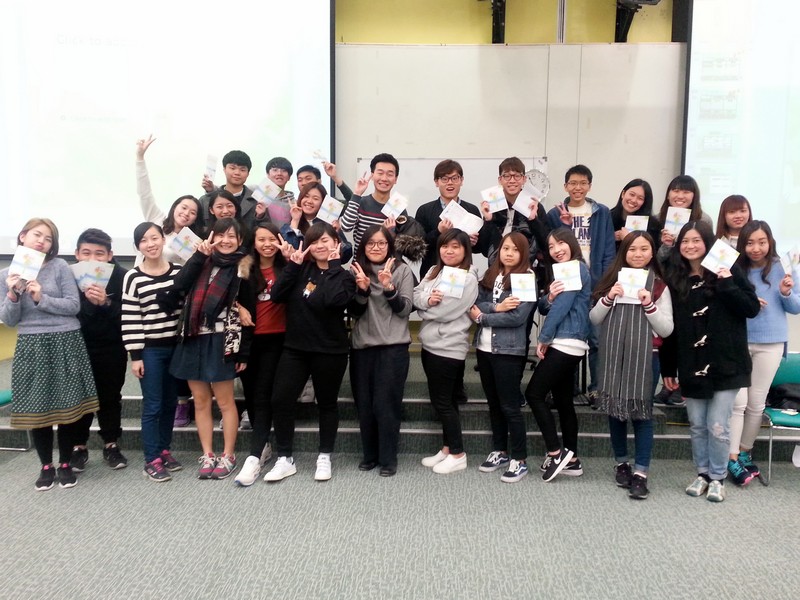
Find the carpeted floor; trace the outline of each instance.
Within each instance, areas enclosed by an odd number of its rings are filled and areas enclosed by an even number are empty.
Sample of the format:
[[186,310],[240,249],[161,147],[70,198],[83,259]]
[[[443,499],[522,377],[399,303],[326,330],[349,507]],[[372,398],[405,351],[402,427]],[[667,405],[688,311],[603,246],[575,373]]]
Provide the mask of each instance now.
[[797,509],[800,504],[800,472],[787,462],[773,466],[773,484],[767,488],[755,482],[743,490],[727,485],[728,498],[721,505],[686,496],[682,489],[694,478],[689,461],[655,461],[652,468],[650,499],[636,503],[614,485],[609,459],[584,458],[586,474],[580,478],[561,477],[546,485],[536,472],[517,484],[501,484],[498,474],[478,473],[479,456],[471,456],[469,471],[442,477],[419,465],[419,456],[402,454],[398,476],[388,479],[357,471],[358,455],[334,455],[334,479],[325,483],[313,482],[313,455],[298,455],[298,474],[277,485],[258,482],[251,488],[237,488],[232,481],[199,481],[194,476],[194,454],[177,453],[187,466],[172,482],[156,484],[142,477],[137,455],[128,470],[109,471],[95,451],[76,488],[34,492],[33,483],[39,470],[35,454],[0,453],[1,480],[0,599],[115,599],[362,598],[674,598],[797,598]]

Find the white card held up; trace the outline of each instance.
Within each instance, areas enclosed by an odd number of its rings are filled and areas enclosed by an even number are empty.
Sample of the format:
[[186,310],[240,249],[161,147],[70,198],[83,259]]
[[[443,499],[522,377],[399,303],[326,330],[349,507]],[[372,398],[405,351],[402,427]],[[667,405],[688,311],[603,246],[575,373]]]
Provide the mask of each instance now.
[[536,283],[536,278],[534,273],[511,273],[510,279],[512,290],[512,295],[516,297],[523,302],[534,302],[537,300]]
[[579,262],[576,259],[562,263],[556,263],[551,267],[553,268],[554,280],[563,282],[565,287],[563,291],[578,291],[582,289],[582,284],[581,279]]
[[334,220],[339,219],[341,214],[345,207],[344,203],[341,202],[332,197],[328,196],[322,203],[316,216],[327,223],[332,224]]
[[213,181],[216,171],[217,157],[212,155],[208,155],[206,160],[205,173],[206,177]]
[[728,243],[722,240],[717,240],[701,263],[701,265],[710,271],[715,274],[722,268],[729,269],[732,267],[739,255],[737,251],[729,246]]
[[649,221],[649,217],[646,215],[629,215],[626,219],[625,228],[630,231],[647,231]]
[[478,233],[482,227],[484,222],[482,218],[470,213],[455,201],[450,201],[440,215],[440,220],[446,219],[450,221],[455,229],[459,229],[470,235]]
[[623,297],[634,300],[639,303],[638,295],[640,290],[646,287],[648,275],[649,273],[647,269],[639,269],[624,267],[618,272],[618,282],[623,286]]
[[187,227],[183,227],[179,233],[169,242],[169,248],[172,250],[185,261],[189,259],[203,240]]
[[[279,186],[267,178],[264,178],[257,186],[253,193],[253,197],[259,202],[264,203],[271,199],[277,199],[283,192]],[[255,197],[257,192],[260,192],[259,198]]]
[[532,212],[538,207],[538,202],[534,197],[529,194],[526,194],[525,190],[523,189],[514,201],[513,208],[527,219],[529,219]]
[[444,266],[442,270],[440,280],[436,287],[445,296],[462,298],[466,282],[466,278],[468,274],[467,270],[448,266]]
[[502,187],[498,185],[481,191],[482,200],[488,203],[490,212],[493,213],[509,209],[508,208],[508,204],[505,197],[505,194]]
[[788,253],[787,254],[781,255],[780,258],[781,265],[786,275],[792,275],[793,271],[793,267],[792,264],[791,259]]
[[83,292],[91,285],[97,285],[105,289],[109,282],[114,269],[114,265],[108,262],[92,261],[80,261],[70,266],[79,289]]
[[381,210],[381,212],[389,218],[396,218],[402,214],[407,209],[408,203],[408,199],[394,191]]
[[321,149],[315,149],[312,153],[312,157],[317,160],[321,162],[328,162],[328,160],[327,156],[323,153]]
[[687,208],[669,207],[667,211],[666,220],[664,225],[664,229],[674,236],[677,236],[684,225],[689,222],[691,215],[691,210]]
[[36,279],[47,254],[22,246],[17,246],[9,268],[9,275],[16,274],[20,275],[20,279],[27,281],[31,281]]

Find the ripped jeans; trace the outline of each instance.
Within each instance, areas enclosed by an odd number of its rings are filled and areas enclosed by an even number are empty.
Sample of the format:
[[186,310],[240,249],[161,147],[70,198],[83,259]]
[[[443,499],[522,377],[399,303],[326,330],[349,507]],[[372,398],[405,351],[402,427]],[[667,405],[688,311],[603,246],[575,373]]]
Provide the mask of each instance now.
[[698,399],[687,397],[687,412],[690,424],[690,429],[693,459],[698,474],[706,474],[713,480],[722,480],[726,475],[730,445],[730,423],[734,402],[738,389],[716,391],[711,399]]

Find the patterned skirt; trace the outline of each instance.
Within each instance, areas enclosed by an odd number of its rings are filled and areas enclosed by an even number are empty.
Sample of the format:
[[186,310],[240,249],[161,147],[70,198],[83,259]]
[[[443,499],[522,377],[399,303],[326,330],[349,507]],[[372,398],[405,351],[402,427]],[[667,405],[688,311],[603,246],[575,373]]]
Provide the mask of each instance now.
[[98,399],[88,354],[80,329],[68,332],[18,335],[12,366],[12,385],[11,426],[16,428],[31,429],[75,422],[84,415],[98,411]]

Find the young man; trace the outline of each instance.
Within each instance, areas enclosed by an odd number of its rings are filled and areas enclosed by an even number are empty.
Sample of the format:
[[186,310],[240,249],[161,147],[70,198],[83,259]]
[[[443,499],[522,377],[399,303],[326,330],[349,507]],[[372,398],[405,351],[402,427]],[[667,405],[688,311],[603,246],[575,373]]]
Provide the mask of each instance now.
[[[121,338],[121,305],[123,280],[126,270],[114,262],[110,236],[99,229],[88,229],[79,235],[75,256],[78,261],[95,261],[114,264],[110,280],[105,289],[101,286],[93,284],[80,294],[80,311],[78,316],[90,360],[99,400],[98,420],[100,428],[99,434],[104,442],[103,459],[113,469],[125,468],[128,461],[119,449],[118,441],[122,433],[121,424],[121,390],[125,380],[127,365],[127,355]],[[74,472],[83,472],[89,460],[87,447],[93,416],[90,412],[79,421],[79,431],[70,464]]]
[[[379,225],[386,224],[392,233],[403,233],[403,227],[398,227],[396,222],[380,211],[389,199],[399,174],[399,163],[391,154],[382,153],[373,157],[370,163],[371,176],[367,177],[362,177],[357,180],[354,192],[341,218],[342,229],[347,232],[353,231],[353,252],[356,253],[364,232],[369,226],[375,224]],[[372,194],[362,197],[371,179],[375,188]],[[407,210],[400,214],[408,220]]]
[[[548,212],[547,217],[552,228],[571,227],[581,247],[583,256],[590,269],[592,285],[594,287],[615,258],[616,252],[613,225],[609,209],[605,206],[588,197],[593,177],[589,168],[579,164],[566,171],[564,188],[568,195],[562,204],[558,204]],[[589,346],[589,361],[590,383],[588,387],[589,403],[593,405],[597,398],[596,386],[597,344],[597,336],[594,328],[588,340]]]
[[[311,165],[304,165],[298,169],[296,176],[299,190],[301,191],[306,184],[321,182],[321,172],[315,167]],[[344,197],[345,201],[349,201],[353,194],[352,190],[347,185],[342,178],[337,176],[336,165],[329,162],[323,162],[323,166],[327,175],[332,179]]]
[[[252,190],[245,185],[252,165],[251,159],[245,152],[238,150],[233,150],[224,155],[222,160],[226,180],[226,184],[217,189],[229,191],[238,202],[241,208],[241,220],[252,230],[257,220],[261,220],[256,213],[258,203],[252,198]],[[211,194],[215,189],[212,181],[204,176],[202,184],[206,193],[199,199],[202,206],[203,227],[209,220],[209,205]]]

